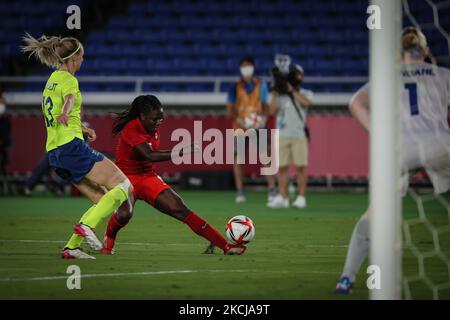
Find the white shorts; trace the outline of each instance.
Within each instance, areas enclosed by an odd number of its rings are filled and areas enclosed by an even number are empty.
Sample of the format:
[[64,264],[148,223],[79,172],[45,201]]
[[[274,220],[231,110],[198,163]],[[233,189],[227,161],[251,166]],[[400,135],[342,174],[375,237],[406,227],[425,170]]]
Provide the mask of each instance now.
[[403,137],[402,148],[402,169],[404,182],[403,183],[403,191],[405,195],[409,183],[409,171],[414,169],[421,168],[425,169],[434,187],[435,194],[443,193],[450,190],[450,133],[445,132],[437,134],[416,134],[412,136]]

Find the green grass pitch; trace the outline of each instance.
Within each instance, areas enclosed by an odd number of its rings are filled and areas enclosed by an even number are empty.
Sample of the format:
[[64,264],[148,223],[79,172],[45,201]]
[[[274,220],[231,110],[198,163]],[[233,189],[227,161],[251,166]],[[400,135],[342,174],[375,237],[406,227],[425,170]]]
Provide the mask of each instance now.
[[[247,196],[247,203],[236,205],[233,192],[204,192],[180,191],[188,207],[204,218],[224,235],[226,220],[237,214],[247,215],[255,221],[256,235],[243,256],[225,256],[217,249],[214,255],[201,254],[208,242],[195,234],[185,225],[157,211],[142,201],[137,204],[134,217],[128,226],[119,233],[115,256],[96,255],[97,260],[62,260],[58,254],[71,232],[71,227],[90,205],[86,198],[52,198],[48,197],[18,198],[0,198],[0,299],[262,299],[368,299],[366,261],[359,274],[353,294],[349,296],[335,296],[333,290],[342,269],[348,244],[354,224],[367,205],[367,193],[308,193],[308,209],[270,209],[265,206],[266,193],[251,192]],[[448,269],[438,258],[425,263],[427,273],[433,283],[448,282]],[[68,290],[66,286],[67,266],[76,264],[82,269],[81,290]],[[448,223],[448,211],[435,200],[426,205],[427,216],[437,223]],[[432,250],[432,241],[426,228],[412,226],[419,249]],[[432,298],[432,293],[423,280],[410,285],[414,298]],[[406,251],[402,268],[406,274],[418,273],[417,260]],[[402,204],[411,219],[417,214],[417,205],[408,197]],[[450,238],[443,232],[441,246],[449,244]],[[99,237],[103,236],[106,220],[97,230]],[[440,292],[442,298],[450,298],[449,290]]]

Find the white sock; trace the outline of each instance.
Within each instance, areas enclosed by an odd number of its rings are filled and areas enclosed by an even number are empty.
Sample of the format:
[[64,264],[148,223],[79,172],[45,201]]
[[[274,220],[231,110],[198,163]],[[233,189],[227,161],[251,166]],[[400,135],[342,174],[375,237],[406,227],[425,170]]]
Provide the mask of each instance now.
[[344,268],[342,276],[348,276],[351,282],[355,281],[356,274],[358,271],[362,263],[368,255],[369,247],[369,220],[365,214],[357,223],[353,231],[348,250],[347,254]]

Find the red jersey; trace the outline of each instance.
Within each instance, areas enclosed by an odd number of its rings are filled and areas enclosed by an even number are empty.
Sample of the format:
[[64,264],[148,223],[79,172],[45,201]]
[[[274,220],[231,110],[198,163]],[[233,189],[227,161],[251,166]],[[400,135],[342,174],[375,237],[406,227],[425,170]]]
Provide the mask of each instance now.
[[116,149],[116,165],[123,171],[125,175],[137,175],[148,172],[154,172],[154,165],[134,150],[136,146],[144,143],[148,143],[153,151],[159,150],[160,144],[160,134],[159,129],[153,133],[149,133],[145,130],[138,117],[125,125],[120,134],[119,140]]

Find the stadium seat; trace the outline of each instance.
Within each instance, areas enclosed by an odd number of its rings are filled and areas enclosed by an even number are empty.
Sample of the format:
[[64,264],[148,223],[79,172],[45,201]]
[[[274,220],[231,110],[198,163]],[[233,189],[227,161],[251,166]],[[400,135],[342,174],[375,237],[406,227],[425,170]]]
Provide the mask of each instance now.
[[[202,2],[190,0],[143,0],[129,4],[126,12],[109,19],[104,27],[90,32],[85,42],[85,63],[79,74],[86,75],[211,75],[216,76],[237,75],[239,59],[245,55],[253,55],[257,63],[258,73],[267,76],[275,53],[284,52],[289,54],[307,70],[307,75],[334,76],[368,76],[368,31],[360,27],[365,24],[367,4],[362,0],[349,3],[340,1],[308,0],[300,2],[293,0],[274,1],[268,0],[248,0],[244,4],[229,0],[218,2]],[[58,12],[69,4],[77,4],[83,7],[84,1],[52,0],[39,3],[27,0],[19,0],[7,4],[0,3],[0,20],[3,26],[0,32],[0,45],[1,68],[6,68],[6,60],[21,54],[18,47],[24,30],[38,37],[47,27],[64,26],[64,16],[46,14],[43,18],[42,13]],[[434,29],[424,30],[429,39],[431,51],[438,56],[448,56],[448,45],[443,36]],[[433,18],[433,12],[429,4],[422,0],[407,0],[411,13],[420,12],[419,22],[430,22]],[[443,7],[439,12],[441,25],[449,31],[450,25],[447,18],[450,9]],[[319,91],[335,91],[338,87],[327,84],[318,84]],[[178,88],[189,90],[202,91],[205,86],[195,84]],[[112,90],[125,88],[122,86],[112,86]],[[167,90],[174,90],[172,86],[163,86]]]

